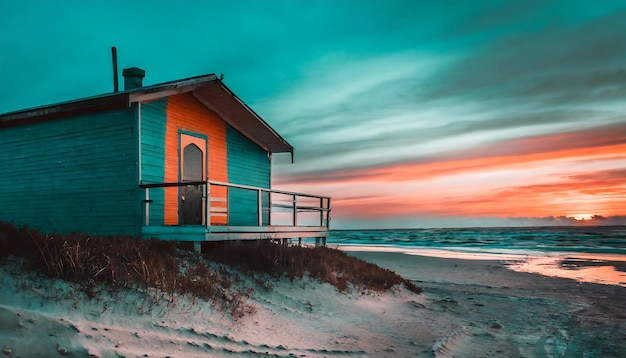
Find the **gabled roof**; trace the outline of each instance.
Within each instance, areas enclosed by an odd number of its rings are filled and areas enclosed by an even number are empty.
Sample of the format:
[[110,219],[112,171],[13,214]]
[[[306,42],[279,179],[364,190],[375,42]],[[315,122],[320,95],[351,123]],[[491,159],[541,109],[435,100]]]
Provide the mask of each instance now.
[[50,105],[7,113],[0,115],[0,128],[58,119],[78,115],[117,109],[128,108],[134,103],[149,101],[173,95],[189,92],[204,105],[230,125],[265,150],[271,153],[289,152],[293,154],[293,147],[273,129],[257,114],[240,99],[213,74],[209,74],[120,92],[116,92]]

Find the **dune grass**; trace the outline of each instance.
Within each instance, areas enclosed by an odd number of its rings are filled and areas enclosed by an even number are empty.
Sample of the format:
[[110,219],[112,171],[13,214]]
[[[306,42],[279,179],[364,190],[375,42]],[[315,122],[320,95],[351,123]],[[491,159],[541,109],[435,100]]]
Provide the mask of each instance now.
[[346,291],[351,286],[358,289],[378,291],[385,291],[396,285],[403,285],[409,290],[416,293],[421,293],[422,289],[394,272],[357,258],[350,256],[339,250],[321,246],[315,247],[308,247],[276,244],[270,241],[257,241],[253,242],[235,242],[221,245],[212,250],[205,255],[209,260],[235,266],[243,270],[267,274],[274,277],[288,276],[292,280],[306,275],[317,278],[334,286],[340,291]]
[[[422,289],[393,272],[348,255],[338,250],[322,247],[313,248],[282,245],[267,241],[228,243],[217,245],[202,256],[195,253],[178,249],[176,243],[157,240],[143,240],[131,237],[101,237],[77,233],[65,234],[43,234],[25,227],[17,228],[7,223],[0,223],[0,261],[12,256],[24,258],[24,262],[28,267],[53,277],[77,283],[89,297],[95,297],[99,289],[115,291],[125,288],[138,288],[149,289],[157,295],[172,297],[176,294],[190,294],[194,297],[212,302],[220,309],[229,313],[236,318],[244,315],[253,309],[244,303],[253,290],[246,286],[239,272],[251,272],[261,274],[262,280],[269,281],[286,276],[293,280],[307,275],[328,283],[343,291],[353,288],[361,290],[385,291],[396,285],[402,285],[418,294]],[[256,282],[267,289],[272,287],[270,282],[259,282],[258,276]]]

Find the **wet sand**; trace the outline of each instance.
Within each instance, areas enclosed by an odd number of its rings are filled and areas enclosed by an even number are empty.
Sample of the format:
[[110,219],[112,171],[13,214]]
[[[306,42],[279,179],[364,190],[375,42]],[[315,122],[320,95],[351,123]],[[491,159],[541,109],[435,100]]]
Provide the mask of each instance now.
[[[505,262],[496,260],[465,260],[422,256],[391,252],[368,252],[350,251],[349,254],[390,269],[420,285],[429,301],[443,309],[443,316],[449,315],[452,320],[456,319],[462,329],[459,337],[453,338],[448,349],[440,356],[472,356],[472,351],[483,356],[592,357],[626,357],[626,288],[621,286],[578,282],[574,280],[515,271],[508,269]],[[443,321],[442,316],[434,319]]]

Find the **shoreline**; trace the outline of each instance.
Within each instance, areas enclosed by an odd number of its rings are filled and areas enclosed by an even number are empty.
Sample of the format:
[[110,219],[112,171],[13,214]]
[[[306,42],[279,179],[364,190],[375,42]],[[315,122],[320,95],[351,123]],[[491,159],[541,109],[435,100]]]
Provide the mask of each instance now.
[[404,248],[385,246],[336,245],[328,245],[334,248],[350,253],[355,252],[366,252],[393,253],[414,256],[434,257],[445,259],[492,261],[500,262],[512,271],[531,273],[552,277],[557,277],[575,280],[579,282],[606,284],[626,287],[626,255],[602,253],[570,252],[565,251],[561,252],[552,251],[548,252],[538,251],[504,250],[452,250],[425,248]]

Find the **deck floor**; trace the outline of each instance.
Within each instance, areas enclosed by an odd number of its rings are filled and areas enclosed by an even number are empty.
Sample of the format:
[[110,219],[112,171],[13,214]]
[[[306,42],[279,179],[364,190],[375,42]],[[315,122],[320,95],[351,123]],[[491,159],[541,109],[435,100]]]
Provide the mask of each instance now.
[[240,240],[277,239],[320,238],[326,239],[328,235],[328,229],[324,227],[301,226],[297,227],[287,226],[265,226],[261,227],[251,226],[212,226],[208,227],[197,225],[174,225],[170,226],[142,226],[142,237],[146,239],[153,238],[168,241],[217,241]]

